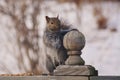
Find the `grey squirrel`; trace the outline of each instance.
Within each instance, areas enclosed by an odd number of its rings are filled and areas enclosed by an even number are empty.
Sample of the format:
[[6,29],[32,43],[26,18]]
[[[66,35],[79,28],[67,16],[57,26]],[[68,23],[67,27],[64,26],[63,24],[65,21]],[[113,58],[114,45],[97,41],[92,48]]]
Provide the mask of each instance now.
[[55,68],[59,65],[61,65],[65,64],[66,59],[68,58],[67,51],[64,47],[63,44],[63,38],[66,33],[70,31],[70,30],[69,26],[65,25],[59,20],[58,16],[56,17],[50,17],[46,16],[45,19],[46,17],[46,26],[43,37],[43,42],[45,46],[46,52],[46,58],[47,56],[46,61],[46,67],[50,74],[51,73],[52,73]]

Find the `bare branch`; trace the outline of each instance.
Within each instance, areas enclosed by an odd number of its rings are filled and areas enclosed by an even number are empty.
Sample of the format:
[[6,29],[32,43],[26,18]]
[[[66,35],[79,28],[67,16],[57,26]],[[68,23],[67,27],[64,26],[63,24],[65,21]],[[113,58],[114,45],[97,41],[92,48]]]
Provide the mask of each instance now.
[[[39,46],[38,42],[39,44],[38,29],[38,23],[39,23],[37,19],[38,16],[40,12],[40,4],[41,0],[5,0],[5,1],[7,5],[3,6],[4,5],[0,5],[0,13],[3,13],[1,14],[6,15],[10,17],[14,24],[14,27],[16,31],[16,35],[17,35],[16,37],[17,45],[19,49],[19,54],[16,58],[18,62],[18,65],[19,69],[23,69],[27,72],[33,72],[37,74],[40,72],[38,68],[37,69],[39,62]],[[31,8],[33,8],[33,13],[30,15],[29,15],[32,19],[33,26],[32,29],[29,29],[25,22],[26,22],[26,19],[28,16],[27,12],[29,8],[33,7]],[[26,56],[29,61],[30,65],[29,65],[31,68],[29,71],[24,63],[24,60],[25,56],[24,58],[25,54]],[[36,56],[36,59],[32,58],[30,52],[31,50],[32,54]],[[27,1],[29,1],[29,6],[27,2]]]

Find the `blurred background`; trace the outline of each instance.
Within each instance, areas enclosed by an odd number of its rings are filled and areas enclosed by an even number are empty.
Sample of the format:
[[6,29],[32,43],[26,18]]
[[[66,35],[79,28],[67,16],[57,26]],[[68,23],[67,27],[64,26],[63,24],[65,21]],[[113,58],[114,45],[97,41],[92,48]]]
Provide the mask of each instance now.
[[43,33],[45,26],[46,23],[45,18],[46,15],[50,17],[56,17],[59,13],[59,18],[67,24],[70,24],[73,28],[77,28],[78,29],[85,35],[86,39],[86,45],[84,49],[82,51],[82,56],[86,63],[86,65],[92,65],[99,71],[99,75],[120,75],[120,1],[118,0],[0,0],[0,74],[7,73],[17,73],[30,72],[34,72],[35,74],[39,74],[45,71],[44,58],[44,52],[42,38]]

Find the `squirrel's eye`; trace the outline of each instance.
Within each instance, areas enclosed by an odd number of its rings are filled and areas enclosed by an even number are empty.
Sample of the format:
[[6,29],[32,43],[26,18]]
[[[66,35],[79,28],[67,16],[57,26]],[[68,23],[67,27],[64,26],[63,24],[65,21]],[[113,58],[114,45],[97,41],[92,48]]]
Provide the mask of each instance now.
[[53,22],[50,23],[53,24]]

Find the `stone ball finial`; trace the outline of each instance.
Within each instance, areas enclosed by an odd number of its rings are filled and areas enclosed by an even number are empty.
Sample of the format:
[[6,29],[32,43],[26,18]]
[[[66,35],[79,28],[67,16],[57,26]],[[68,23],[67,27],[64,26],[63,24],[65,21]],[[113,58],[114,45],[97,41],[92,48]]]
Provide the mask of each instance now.
[[77,30],[74,29],[65,34],[63,41],[63,44],[67,51],[68,57],[66,61],[65,60],[65,65],[61,65],[56,68],[56,70],[54,70],[54,75],[61,76],[65,75],[70,76],[97,76],[98,74],[97,70],[95,70],[95,68],[90,65],[84,65],[85,63],[86,62],[82,59],[81,54],[82,54],[81,50],[84,48],[85,44],[85,38],[83,34]]
[[69,32],[64,36],[64,38],[63,43],[65,48],[68,50],[77,50],[78,51],[83,49],[85,45],[85,38],[83,34],[77,30],[73,30]]
[[70,65],[84,65],[85,63],[85,62],[81,57],[80,55],[82,54],[81,51],[84,47],[85,45],[85,39],[84,35],[80,32],[78,30],[74,29],[75,30],[72,30],[65,35],[63,40],[63,44],[66,49],[67,49],[67,53],[69,57],[68,58],[65,63],[65,64]]

